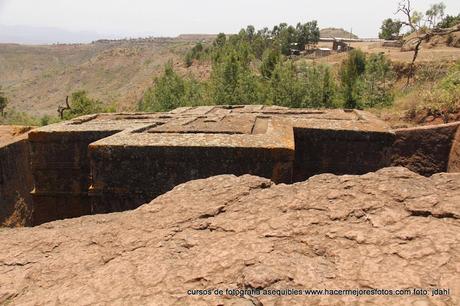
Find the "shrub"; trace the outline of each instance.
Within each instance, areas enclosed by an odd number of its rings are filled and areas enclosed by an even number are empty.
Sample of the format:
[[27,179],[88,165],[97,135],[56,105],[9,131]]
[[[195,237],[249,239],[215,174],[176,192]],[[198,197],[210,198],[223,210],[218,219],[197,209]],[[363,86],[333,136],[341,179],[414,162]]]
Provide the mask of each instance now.
[[41,126],[45,126],[49,124],[50,120],[50,117],[48,115],[44,115],[44,116],[40,118],[40,124]]

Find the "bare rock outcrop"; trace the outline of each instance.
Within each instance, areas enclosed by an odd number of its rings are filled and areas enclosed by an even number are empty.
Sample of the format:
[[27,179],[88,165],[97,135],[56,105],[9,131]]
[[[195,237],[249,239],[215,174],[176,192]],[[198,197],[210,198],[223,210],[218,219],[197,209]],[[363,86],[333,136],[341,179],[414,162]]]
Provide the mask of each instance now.
[[[361,176],[323,174],[293,185],[275,185],[266,179],[247,175],[243,176],[224,175],[182,184],[148,204],[129,212],[90,216],[53,222],[34,228],[0,229],[0,304],[101,304],[120,305],[133,304],[172,305],[342,305],[346,303],[380,305],[460,305],[460,174],[437,174],[427,179],[404,168],[388,168]],[[191,290],[224,289],[406,289],[420,288],[428,290],[426,295],[379,296],[327,295],[281,295],[247,295],[204,295],[205,291]],[[449,289],[449,295],[431,296],[431,288]]]

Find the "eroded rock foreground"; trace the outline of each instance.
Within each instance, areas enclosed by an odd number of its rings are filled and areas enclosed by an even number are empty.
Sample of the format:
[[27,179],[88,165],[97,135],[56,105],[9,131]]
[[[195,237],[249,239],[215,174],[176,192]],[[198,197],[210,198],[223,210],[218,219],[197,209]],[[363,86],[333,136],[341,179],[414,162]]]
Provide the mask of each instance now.
[[[183,184],[134,211],[85,217],[48,223],[36,228],[0,229],[0,303],[25,304],[99,304],[210,305],[288,305],[297,304],[320,305],[341,305],[344,301],[380,305],[460,305],[460,174],[439,174],[426,178],[402,168],[387,168],[374,173],[358,176],[339,176],[324,174],[293,185],[275,185],[267,179],[247,175],[239,177],[224,175]],[[188,296],[186,290],[215,288],[332,289],[378,288],[391,289],[432,287],[450,289],[450,296],[431,296],[431,290],[427,296],[368,296],[364,297],[342,296]]]

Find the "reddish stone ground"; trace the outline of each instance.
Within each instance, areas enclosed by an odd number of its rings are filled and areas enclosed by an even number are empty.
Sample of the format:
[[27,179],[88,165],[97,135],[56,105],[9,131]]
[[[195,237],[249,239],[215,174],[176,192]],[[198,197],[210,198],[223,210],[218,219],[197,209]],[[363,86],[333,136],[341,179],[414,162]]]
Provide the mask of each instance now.
[[[27,305],[35,304],[118,305],[345,305],[460,305],[460,174],[437,174],[429,178],[418,175],[404,168],[387,168],[361,176],[323,174],[293,185],[275,185],[267,179],[247,175],[239,177],[226,175],[186,183],[134,211],[92,216],[53,222],[34,228],[0,229],[0,304]],[[421,288],[427,290],[427,295],[379,296],[327,295],[279,296],[275,295],[207,296],[189,290],[216,289],[228,289],[384,289],[391,290]],[[448,295],[432,296],[433,288],[450,290]]]

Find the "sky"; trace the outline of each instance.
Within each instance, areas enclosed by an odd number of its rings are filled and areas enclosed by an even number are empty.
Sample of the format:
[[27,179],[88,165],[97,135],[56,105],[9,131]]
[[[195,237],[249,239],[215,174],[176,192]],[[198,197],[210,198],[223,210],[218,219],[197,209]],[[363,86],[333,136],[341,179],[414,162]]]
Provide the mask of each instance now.
[[[320,28],[329,27],[343,28],[356,34],[361,37],[377,37],[382,20],[389,17],[393,17],[399,0],[276,0],[165,0],[161,1],[151,0],[0,0],[0,42],[40,43],[67,42],[85,42],[100,38],[113,38],[155,36],[175,36],[186,33],[235,33],[250,23],[257,28],[268,27],[284,22],[295,24],[300,21],[318,20]],[[460,0],[444,0],[448,14],[460,14]],[[412,0],[413,6],[424,13],[430,4],[439,2],[439,0]]]

